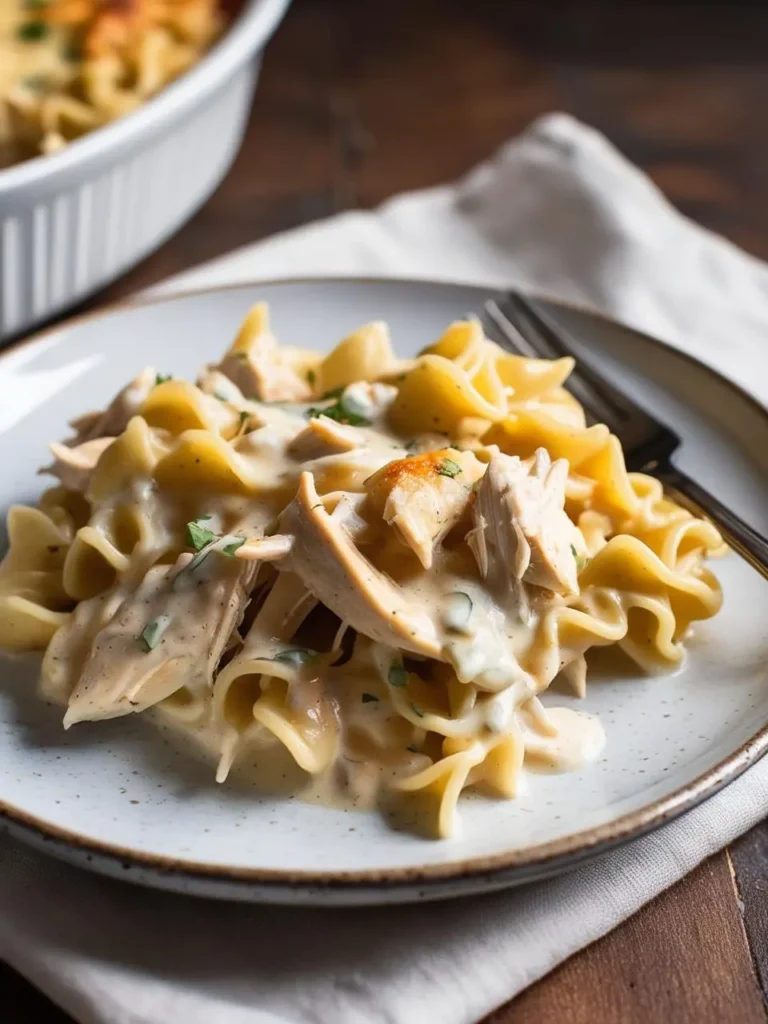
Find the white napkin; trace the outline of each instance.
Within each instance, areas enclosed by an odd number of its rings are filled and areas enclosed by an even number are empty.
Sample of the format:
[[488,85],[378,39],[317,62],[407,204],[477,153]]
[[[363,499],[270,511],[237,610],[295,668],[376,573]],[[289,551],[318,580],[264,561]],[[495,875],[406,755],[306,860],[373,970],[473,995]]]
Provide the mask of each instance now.
[[[516,891],[446,903],[398,908],[313,911],[225,904],[164,894],[93,876],[30,852],[6,838],[0,844],[0,954],[84,1024],[425,1024],[473,1024],[575,951],[598,938],[768,812],[768,757],[710,801],[659,830],[565,876]],[[693,352],[765,400],[768,396],[768,268],[679,215],[641,172],[628,164],[600,135],[561,114],[545,118],[458,184],[394,198],[374,213],[350,213],[272,239],[185,275],[164,289],[295,275],[367,274],[437,278],[497,286],[515,284],[591,305]]]

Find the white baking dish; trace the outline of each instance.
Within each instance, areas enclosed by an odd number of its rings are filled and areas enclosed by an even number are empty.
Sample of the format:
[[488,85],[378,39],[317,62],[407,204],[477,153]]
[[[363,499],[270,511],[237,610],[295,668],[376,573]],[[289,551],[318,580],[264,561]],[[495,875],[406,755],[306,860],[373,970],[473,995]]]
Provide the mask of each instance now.
[[216,46],[192,69],[135,112],[75,142],[55,155],[40,157],[0,171],[0,340],[8,339],[68,307],[110,282],[155,249],[197,210],[225,175],[242,141],[262,50],[291,0],[246,0],[243,10]]

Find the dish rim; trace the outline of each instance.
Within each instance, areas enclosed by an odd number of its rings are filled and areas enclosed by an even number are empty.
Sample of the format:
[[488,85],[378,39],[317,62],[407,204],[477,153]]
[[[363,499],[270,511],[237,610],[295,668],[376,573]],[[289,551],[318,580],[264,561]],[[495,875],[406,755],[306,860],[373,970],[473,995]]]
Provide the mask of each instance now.
[[[120,869],[134,868],[163,876],[257,888],[267,891],[325,889],[351,893],[379,889],[395,892],[418,886],[426,891],[443,883],[467,880],[504,883],[509,875],[519,875],[521,881],[531,880],[582,862],[658,828],[711,797],[768,753],[768,722],[727,757],[667,795],[611,821],[527,848],[439,863],[379,869],[303,871],[210,864],[141,851],[83,836],[24,811],[0,798],[0,820],[7,829],[70,858],[80,851]],[[321,286],[341,284],[422,286],[472,289],[492,297],[504,290],[496,287],[442,279],[339,275],[247,280],[234,283],[133,296],[42,329],[0,351],[0,362],[26,346],[42,343],[62,330],[132,309],[227,291],[308,284]],[[560,300],[538,290],[527,293],[555,306],[597,318],[695,366],[732,392],[741,403],[745,403],[768,424],[768,409],[750,393],[693,356],[664,341],[622,323],[585,304]]]
[[0,170],[0,201],[14,193],[57,177],[74,175],[92,160],[101,157],[104,153],[122,150],[150,135],[168,121],[177,121],[185,116],[190,109],[203,103],[223,80],[234,75],[244,63],[263,48],[282,18],[291,0],[244,0],[243,7],[210,49],[190,68],[133,111],[72,141],[60,151],[49,155],[41,154]]

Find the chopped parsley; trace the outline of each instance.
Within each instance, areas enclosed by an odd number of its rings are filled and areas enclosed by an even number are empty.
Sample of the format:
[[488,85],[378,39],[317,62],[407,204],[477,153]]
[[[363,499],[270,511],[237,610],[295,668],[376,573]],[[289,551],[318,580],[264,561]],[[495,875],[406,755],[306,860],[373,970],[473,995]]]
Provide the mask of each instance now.
[[230,557],[234,557],[236,552],[245,542],[245,538],[237,537],[220,549],[223,555]]
[[323,407],[311,407],[307,409],[306,416],[309,418],[315,418],[320,416],[324,416],[342,424],[354,426],[370,426],[370,421],[347,408],[344,403],[343,397],[338,397],[333,404]]
[[43,21],[30,21],[21,25],[17,30],[17,37],[24,42],[37,42],[45,39],[49,32],[49,26]]
[[363,692],[361,696],[362,703],[378,702],[379,698],[371,693]]
[[23,79],[23,87],[30,91],[38,93],[43,92],[48,88],[49,81],[46,75],[42,74],[34,74],[28,76]]
[[215,534],[210,530],[200,525],[198,520],[187,523],[187,538],[190,544],[196,551],[200,551],[215,539]]
[[63,59],[69,62],[76,62],[80,60],[82,56],[82,50],[79,44],[75,41],[71,41],[63,47],[61,53]]
[[402,663],[395,662],[390,667],[388,673],[388,680],[390,684],[395,687],[406,687],[408,680],[408,672]]
[[577,572],[579,572],[583,569],[586,564],[587,560],[585,557],[580,555],[573,544],[571,544],[570,548],[576,562]]
[[214,392],[214,397],[222,402],[228,402],[229,398],[225,395],[220,392]]
[[147,653],[155,649],[160,641],[165,630],[170,623],[169,616],[160,616],[157,618],[149,621],[137,639],[144,645]]
[[423,718],[425,713],[415,704],[412,702],[410,706],[412,710],[418,717]]
[[313,663],[317,660],[318,656],[317,652],[309,649],[296,647],[279,652],[275,655],[274,660],[281,663],[296,666],[300,666]]
[[421,753],[421,752],[418,747],[412,745],[408,745],[406,748],[409,752],[414,753]]
[[316,383],[316,374],[313,369],[309,369],[306,374],[306,378],[310,386],[314,387]]
[[173,379],[171,374],[167,374],[157,373],[155,381],[155,387]]
[[462,470],[461,466],[453,460],[445,457],[437,466],[437,473],[440,475],[453,478],[460,474]]

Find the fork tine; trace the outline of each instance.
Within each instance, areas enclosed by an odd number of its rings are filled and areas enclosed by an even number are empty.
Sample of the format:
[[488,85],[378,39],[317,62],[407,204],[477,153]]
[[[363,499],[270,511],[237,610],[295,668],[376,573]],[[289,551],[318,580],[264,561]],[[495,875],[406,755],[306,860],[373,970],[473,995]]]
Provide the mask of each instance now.
[[[646,415],[629,397],[622,394],[590,367],[583,359],[579,358],[577,366],[565,385],[597,422],[605,422],[613,432],[619,432],[630,421]],[[512,322],[517,331],[524,335],[538,357],[554,359],[566,357],[574,358],[574,354],[563,335],[532,302],[518,293],[510,292],[502,305],[497,305],[498,312]]]
[[530,358],[539,358],[538,353],[534,347],[520,331],[514,322],[504,315],[495,299],[485,302],[483,322],[486,334],[493,340],[497,340],[502,346],[507,348],[511,347],[521,355]]

